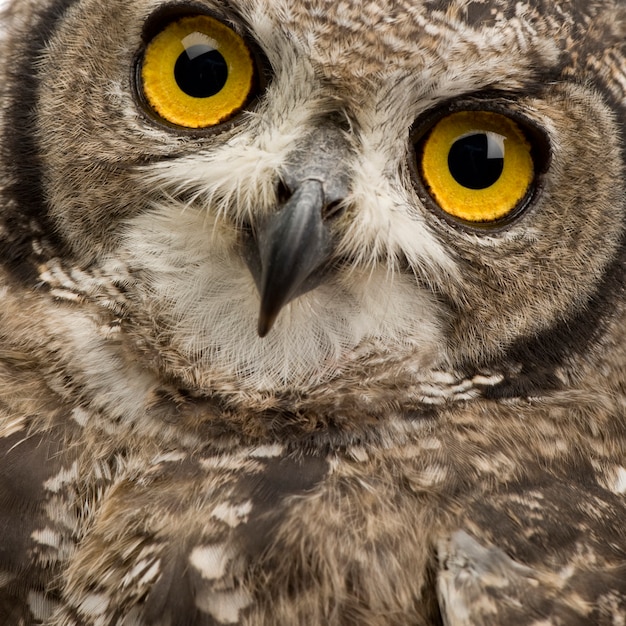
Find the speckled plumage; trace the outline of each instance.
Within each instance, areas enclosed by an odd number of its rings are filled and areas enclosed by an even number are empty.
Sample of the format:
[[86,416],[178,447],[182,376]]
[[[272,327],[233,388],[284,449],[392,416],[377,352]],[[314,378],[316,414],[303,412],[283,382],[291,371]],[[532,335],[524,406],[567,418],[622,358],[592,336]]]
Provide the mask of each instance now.
[[[428,0],[379,1],[193,0],[194,10],[208,11],[254,41],[266,63],[261,89],[252,106],[216,130],[195,132],[164,126],[147,113],[134,89],[134,66],[144,46],[144,26],[163,5],[162,0],[14,0],[4,17],[0,151],[0,623],[19,626],[361,625],[618,625],[626,619],[626,367],[625,227],[626,9],[621,0],[566,1]],[[411,135],[436,111],[483,107],[523,118],[543,137],[548,155],[530,206],[517,219],[492,230],[459,227],[431,210],[415,179]],[[336,256],[318,286],[286,305],[266,338],[256,336],[259,296],[242,251],[246,235],[281,207],[280,181],[310,168],[324,136],[332,136],[342,159],[332,166],[349,184],[331,224]]]

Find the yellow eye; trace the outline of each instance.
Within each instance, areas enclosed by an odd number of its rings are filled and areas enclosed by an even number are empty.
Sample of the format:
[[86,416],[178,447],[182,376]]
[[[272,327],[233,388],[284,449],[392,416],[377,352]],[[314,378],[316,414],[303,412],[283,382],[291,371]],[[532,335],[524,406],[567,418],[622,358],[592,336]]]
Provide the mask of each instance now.
[[249,49],[241,37],[231,29],[218,21],[206,15],[184,17],[169,24],[151,40],[145,51],[141,71],[141,79],[145,96],[149,104],[160,117],[174,124],[190,128],[207,128],[226,120],[245,105],[252,90],[254,78],[254,65]]
[[426,137],[417,158],[422,179],[428,191],[439,207],[448,214],[461,220],[474,223],[494,222],[511,214],[527,196],[534,178],[534,167],[530,145],[517,123],[503,115],[494,112],[468,110],[450,114],[437,122]]

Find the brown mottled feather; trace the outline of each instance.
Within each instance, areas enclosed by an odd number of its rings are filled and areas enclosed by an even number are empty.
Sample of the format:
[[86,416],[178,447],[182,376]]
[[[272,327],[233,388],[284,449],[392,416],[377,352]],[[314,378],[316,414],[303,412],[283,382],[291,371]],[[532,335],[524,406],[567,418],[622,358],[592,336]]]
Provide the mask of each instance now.
[[[3,16],[0,151],[0,621],[11,626],[249,626],[534,625],[621,624],[626,617],[626,413],[625,183],[626,13],[621,0],[399,0],[371,1],[201,0],[175,10],[209,12],[249,39],[262,63],[259,92],[248,108],[215,130],[194,132],[159,122],[138,93],[136,67],[147,39],[173,5],[156,0],[14,0]],[[538,165],[536,187],[524,212],[494,229],[468,228],[440,216],[417,179],[413,142],[443,112],[478,108],[504,113],[526,125]],[[348,181],[330,220],[334,255],[311,289],[285,306],[266,338],[256,336],[259,299],[246,244],[280,210],[290,182],[311,174],[324,178],[324,199]]]

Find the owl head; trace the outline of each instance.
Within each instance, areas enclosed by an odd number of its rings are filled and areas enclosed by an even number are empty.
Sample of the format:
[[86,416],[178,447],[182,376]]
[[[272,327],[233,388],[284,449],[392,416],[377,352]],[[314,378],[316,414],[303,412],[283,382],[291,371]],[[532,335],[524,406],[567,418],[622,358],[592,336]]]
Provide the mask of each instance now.
[[288,395],[301,401],[320,390],[328,397],[351,387],[353,401],[365,408],[377,392],[391,403],[418,403],[417,383],[442,372],[498,374],[500,394],[548,383],[587,350],[622,301],[625,196],[623,139],[624,78],[614,57],[624,54],[624,12],[615,1],[579,3],[430,1],[366,2],[235,0],[170,1],[64,0],[30,22],[14,11],[19,41],[7,50],[13,80],[5,88],[8,132],[5,229],[11,233],[6,253],[17,270],[25,265],[32,242],[44,236],[55,256],[85,274],[109,277],[120,289],[123,324],[136,349],[152,355],[155,371],[196,392],[245,397]]

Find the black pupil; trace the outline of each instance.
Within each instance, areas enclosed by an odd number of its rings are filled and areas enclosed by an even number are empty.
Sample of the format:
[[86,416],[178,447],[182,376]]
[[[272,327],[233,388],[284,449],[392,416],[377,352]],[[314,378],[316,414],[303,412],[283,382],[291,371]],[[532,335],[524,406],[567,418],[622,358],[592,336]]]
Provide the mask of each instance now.
[[188,47],[178,58],[174,68],[174,74],[176,82],[182,91],[191,97],[200,98],[206,98],[217,94],[225,86],[228,76],[228,68],[224,57],[216,50],[205,44],[199,44]]
[[502,141],[498,141],[492,133],[478,132],[460,138],[452,146],[448,155],[448,164],[449,170],[454,179],[463,187],[476,190],[488,188],[499,179],[502,173],[504,164],[504,151]]

